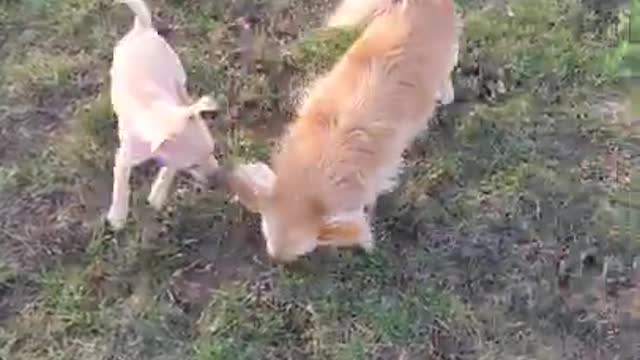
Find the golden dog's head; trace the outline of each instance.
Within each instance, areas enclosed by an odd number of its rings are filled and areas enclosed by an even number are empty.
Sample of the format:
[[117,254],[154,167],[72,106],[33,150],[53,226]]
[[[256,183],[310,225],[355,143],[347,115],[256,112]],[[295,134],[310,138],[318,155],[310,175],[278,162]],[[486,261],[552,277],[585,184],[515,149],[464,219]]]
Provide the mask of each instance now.
[[239,166],[228,174],[227,183],[240,202],[248,209],[261,214],[261,227],[268,253],[273,259],[285,262],[289,262],[312,251],[318,246],[333,246],[338,247],[359,245],[367,249],[370,248],[372,238],[368,223],[363,209],[333,213],[318,194],[322,191],[317,188],[319,181],[299,181],[303,179],[279,179],[269,166],[263,163],[254,163]]

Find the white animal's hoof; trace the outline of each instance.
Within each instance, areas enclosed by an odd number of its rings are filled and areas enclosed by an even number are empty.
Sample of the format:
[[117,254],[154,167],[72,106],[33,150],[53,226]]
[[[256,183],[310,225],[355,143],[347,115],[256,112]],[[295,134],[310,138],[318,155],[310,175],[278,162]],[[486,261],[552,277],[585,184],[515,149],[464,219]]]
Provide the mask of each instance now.
[[212,111],[216,111],[220,108],[217,102],[213,97],[209,96],[203,96],[196,102],[195,106],[198,112]]
[[165,196],[162,196],[161,192],[152,192],[147,199],[148,204],[156,211],[160,211],[162,208],[164,204],[165,200]]
[[114,214],[110,212],[107,216],[107,221],[113,230],[117,231],[121,230],[125,227],[126,223],[126,216],[122,216],[118,214]]
[[367,253],[372,253],[375,247],[375,244],[373,239],[369,239],[364,241],[360,244],[360,245],[363,250]]

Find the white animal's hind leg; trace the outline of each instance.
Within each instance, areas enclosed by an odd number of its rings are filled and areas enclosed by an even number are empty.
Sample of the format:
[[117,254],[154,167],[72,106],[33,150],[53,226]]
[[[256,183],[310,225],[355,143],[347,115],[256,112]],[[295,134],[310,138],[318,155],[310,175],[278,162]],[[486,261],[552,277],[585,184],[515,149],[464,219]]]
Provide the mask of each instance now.
[[155,210],[159,211],[164,204],[167,198],[174,179],[178,170],[168,167],[164,167],[160,169],[160,170],[153,184],[149,195],[147,199],[149,203]]
[[115,163],[113,173],[113,183],[112,202],[106,219],[115,230],[121,230],[125,225],[128,213],[129,203],[130,187],[129,182],[131,167],[127,160],[123,150],[119,149],[115,157]]

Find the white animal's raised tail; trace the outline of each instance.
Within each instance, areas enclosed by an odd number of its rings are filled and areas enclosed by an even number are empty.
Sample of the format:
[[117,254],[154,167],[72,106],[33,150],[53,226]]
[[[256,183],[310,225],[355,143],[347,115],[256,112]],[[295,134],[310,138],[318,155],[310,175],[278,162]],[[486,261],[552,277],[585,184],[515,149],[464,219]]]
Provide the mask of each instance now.
[[126,4],[132,11],[135,15],[135,26],[137,27],[146,29],[153,28],[152,18],[151,13],[147,5],[144,0],[114,0],[118,4]]

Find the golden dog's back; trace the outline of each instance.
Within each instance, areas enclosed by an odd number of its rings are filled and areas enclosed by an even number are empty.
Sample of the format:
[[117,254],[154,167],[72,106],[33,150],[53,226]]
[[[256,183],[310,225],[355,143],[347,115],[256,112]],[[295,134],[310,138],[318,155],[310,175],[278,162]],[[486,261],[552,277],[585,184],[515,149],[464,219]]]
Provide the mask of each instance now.
[[363,34],[329,73],[314,85],[299,112],[298,120],[290,126],[289,133],[283,140],[281,150],[274,158],[274,167],[279,179],[274,191],[310,191],[330,208],[342,208],[371,201],[381,192],[391,187],[404,150],[419,131],[425,127],[434,109],[436,92],[451,70],[453,47],[456,40],[456,21],[452,0],[389,0],[387,7],[374,18]]

